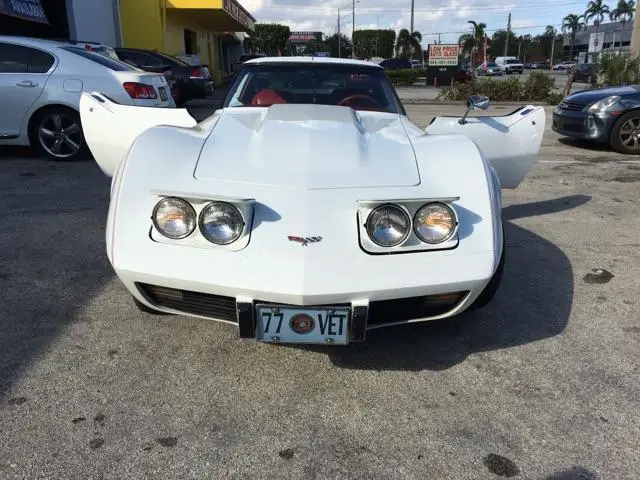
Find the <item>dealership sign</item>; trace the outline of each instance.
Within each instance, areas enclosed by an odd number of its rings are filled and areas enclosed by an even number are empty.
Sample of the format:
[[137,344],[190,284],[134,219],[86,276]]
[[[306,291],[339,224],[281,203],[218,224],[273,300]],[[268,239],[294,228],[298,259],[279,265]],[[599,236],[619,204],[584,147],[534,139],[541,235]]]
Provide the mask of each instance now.
[[289,37],[289,41],[294,42],[303,42],[305,43],[316,39],[320,35],[323,33],[319,32],[291,32]]
[[428,66],[455,66],[458,64],[459,50],[459,45],[455,44],[430,44],[428,47]]
[[251,29],[251,18],[237,2],[233,0],[224,0],[224,5],[223,3],[224,10],[228,12],[231,16],[237,20],[244,26]]
[[48,24],[48,19],[41,4],[40,0],[0,0],[0,14],[4,14],[23,19],[36,22]]

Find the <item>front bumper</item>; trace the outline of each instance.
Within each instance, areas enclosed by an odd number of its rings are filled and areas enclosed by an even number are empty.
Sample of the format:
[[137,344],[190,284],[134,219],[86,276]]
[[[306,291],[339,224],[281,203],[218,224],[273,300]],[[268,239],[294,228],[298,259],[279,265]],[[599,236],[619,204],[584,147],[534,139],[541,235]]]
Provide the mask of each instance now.
[[360,258],[348,258],[336,255],[332,262],[305,251],[305,258],[277,255],[258,261],[242,251],[229,255],[215,255],[205,249],[186,248],[151,242],[143,255],[131,255],[116,249],[114,270],[127,289],[142,303],[157,310],[205,318],[240,325],[240,310],[258,302],[301,307],[350,305],[352,309],[366,306],[367,320],[363,330],[405,323],[440,319],[455,315],[465,310],[483,290],[495,272],[495,253],[490,251],[462,254],[455,250],[396,255],[369,256],[361,252]]
[[[158,310],[217,320],[237,325],[241,338],[256,338],[256,322],[255,312],[257,304],[271,304],[279,306],[300,307],[296,305],[281,304],[260,299],[237,298],[228,296],[216,295],[140,283],[135,282],[135,287],[146,303]],[[363,341],[367,330],[398,324],[446,317],[452,315],[462,307],[470,297],[471,291],[459,291],[449,293],[369,302],[363,301],[348,303],[333,303],[326,305],[307,305],[312,308],[324,306],[337,307],[347,306],[351,309],[350,341],[355,342]]]
[[570,137],[598,142],[608,142],[612,126],[617,118],[604,114],[593,114],[583,111],[565,111],[558,109],[553,112],[552,130],[562,135]]

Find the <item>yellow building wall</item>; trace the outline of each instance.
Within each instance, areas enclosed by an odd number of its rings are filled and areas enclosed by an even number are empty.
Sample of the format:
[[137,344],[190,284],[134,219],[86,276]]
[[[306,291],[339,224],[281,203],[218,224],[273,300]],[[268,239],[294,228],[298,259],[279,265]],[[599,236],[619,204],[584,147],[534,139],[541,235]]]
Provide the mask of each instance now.
[[119,4],[121,21],[121,26],[124,46],[134,48],[140,48],[164,51],[163,18],[162,6],[165,0],[120,0]]
[[164,41],[165,45],[165,53],[173,56],[185,54],[184,32],[185,28],[196,32],[197,40],[196,45],[197,51],[194,53],[200,56],[201,62],[208,65],[212,75],[217,82],[221,81],[222,75],[218,50],[218,37],[214,34],[195,22],[187,15],[183,15],[182,12],[171,9],[167,11],[166,26]]
[[[196,32],[197,38],[196,47],[202,63],[207,64],[216,84],[222,80],[221,61],[219,53],[219,38],[217,34],[197,23],[197,17],[174,8],[164,8],[171,0],[119,0],[120,4],[121,27],[123,36],[124,47],[151,49],[160,51],[173,56],[185,54],[184,29],[188,29]],[[222,8],[222,0],[207,0],[209,8]],[[203,0],[188,0],[200,2]]]

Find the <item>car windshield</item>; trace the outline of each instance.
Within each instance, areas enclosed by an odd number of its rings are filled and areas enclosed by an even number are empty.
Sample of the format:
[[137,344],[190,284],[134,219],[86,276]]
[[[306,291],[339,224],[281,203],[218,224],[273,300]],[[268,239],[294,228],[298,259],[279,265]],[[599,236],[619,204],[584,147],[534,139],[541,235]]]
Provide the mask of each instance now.
[[223,105],[225,107],[266,107],[276,104],[309,104],[346,106],[358,110],[378,111],[392,113],[399,113],[400,107],[393,88],[381,68],[362,66],[313,63],[271,64],[245,64],[231,87]]
[[519,60],[514,59],[513,59],[506,60],[505,64],[515,64],[519,63]]

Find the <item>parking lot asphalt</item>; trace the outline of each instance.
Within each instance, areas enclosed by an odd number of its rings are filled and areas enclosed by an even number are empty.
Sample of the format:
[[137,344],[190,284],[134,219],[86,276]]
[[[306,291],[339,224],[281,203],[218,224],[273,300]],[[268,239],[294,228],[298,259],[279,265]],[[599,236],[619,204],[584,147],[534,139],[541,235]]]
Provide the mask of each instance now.
[[[638,204],[640,161],[602,149],[561,140],[549,128],[549,118],[539,162],[518,190],[504,192],[507,253],[505,276],[496,298],[485,310],[463,315],[459,320],[369,331],[366,343],[343,348],[276,346],[238,340],[232,326],[180,316],[155,316],[139,312],[111,269],[105,253],[104,232],[110,184],[93,162],[53,164],[32,156],[28,149],[0,149],[0,432],[0,479],[161,479],[276,478],[299,479],[491,479],[506,478],[560,480],[635,479],[640,478],[640,308],[640,211]],[[408,106],[412,121],[424,127],[433,114],[456,114],[461,107]],[[506,107],[494,107],[490,112],[503,113]]]

